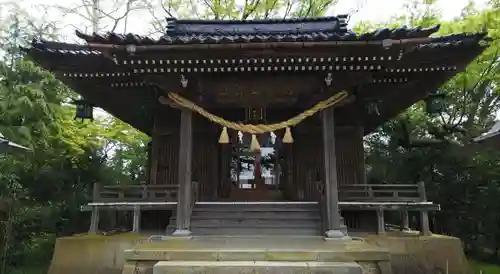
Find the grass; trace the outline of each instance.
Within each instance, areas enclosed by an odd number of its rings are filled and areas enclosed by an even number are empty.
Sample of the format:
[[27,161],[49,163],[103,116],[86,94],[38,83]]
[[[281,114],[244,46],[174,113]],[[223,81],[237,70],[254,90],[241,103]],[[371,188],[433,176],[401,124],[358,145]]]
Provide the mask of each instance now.
[[481,270],[483,274],[500,274],[500,265],[495,265],[484,263],[474,260],[469,260],[469,265],[470,273],[473,274],[479,274]]

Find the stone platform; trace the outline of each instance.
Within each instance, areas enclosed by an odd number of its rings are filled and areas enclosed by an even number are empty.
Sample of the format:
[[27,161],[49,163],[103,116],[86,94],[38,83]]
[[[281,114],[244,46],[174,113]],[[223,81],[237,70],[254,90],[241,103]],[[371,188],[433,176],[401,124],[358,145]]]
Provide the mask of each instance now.
[[[363,234],[350,233],[364,240],[354,240],[350,243],[330,241],[325,242],[321,237],[312,237],[283,238],[275,237],[264,239],[229,237],[209,237],[202,239],[196,237],[191,240],[171,240],[156,242],[147,242],[148,235],[123,234],[110,236],[86,235],[77,235],[57,239],[49,274],[119,274],[142,273],[153,274],[154,265],[160,262],[170,262],[177,264],[181,261],[194,265],[201,261],[213,264],[247,264],[255,262],[255,266],[266,268],[265,264],[274,265],[284,262],[290,266],[299,266],[305,262],[314,267],[323,264],[356,263],[360,265],[364,274],[378,274],[385,266],[389,257],[392,274],[415,274],[428,273],[433,274],[444,273],[447,268],[449,274],[467,274],[467,264],[460,240],[456,238],[438,235],[425,237],[389,232],[385,235]],[[283,264],[280,269],[286,269]],[[308,273],[306,270],[298,273]],[[158,266],[166,266],[162,263]]]
[[332,274],[390,274],[390,256],[388,251],[382,248],[371,245],[361,240],[333,241],[325,241],[323,237],[285,237],[275,236],[271,237],[261,236],[246,237],[242,236],[226,237],[213,237],[206,236],[189,239],[168,238],[164,240],[136,245],[134,248],[125,251],[125,266],[123,274],[164,274],[179,273],[202,274],[215,273],[228,274],[251,273],[258,274],[262,273],[305,274],[313,273]]

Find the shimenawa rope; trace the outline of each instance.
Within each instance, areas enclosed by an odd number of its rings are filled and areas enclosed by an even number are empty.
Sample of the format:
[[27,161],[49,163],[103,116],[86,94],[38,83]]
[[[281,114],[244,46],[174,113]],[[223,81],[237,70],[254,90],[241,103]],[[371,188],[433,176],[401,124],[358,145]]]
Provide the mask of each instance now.
[[178,94],[172,92],[168,93],[169,99],[176,104],[196,112],[213,122],[223,126],[223,130],[219,139],[219,143],[229,143],[227,128],[243,132],[252,134],[251,146],[251,150],[260,150],[260,146],[256,137],[256,134],[268,133],[283,129],[285,129],[285,133],[283,137],[283,143],[293,143],[293,139],[291,133],[290,128],[301,122],[308,117],[313,115],[319,111],[335,105],[343,100],[348,96],[347,92],[343,91],[332,96],[325,100],[319,102],[311,108],[285,121],[278,123],[266,125],[267,124],[245,124],[233,122],[208,112],[201,107]]
[[196,112],[213,122],[227,128],[252,134],[259,134],[271,132],[294,126],[301,122],[308,117],[313,115],[319,111],[335,105],[347,97],[347,92],[343,91],[336,94],[323,101],[318,102],[315,106],[283,122],[272,124],[245,124],[233,122],[217,116],[208,112],[196,104],[181,96],[179,94],[170,92],[168,96],[173,102],[181,106]]

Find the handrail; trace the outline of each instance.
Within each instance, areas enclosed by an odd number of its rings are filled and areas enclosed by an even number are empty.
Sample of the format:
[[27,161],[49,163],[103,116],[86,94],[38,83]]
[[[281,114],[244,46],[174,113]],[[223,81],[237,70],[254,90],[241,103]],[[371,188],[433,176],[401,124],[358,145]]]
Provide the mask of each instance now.
[[99,183],[94,183],[92,202],[105,202],[141,201],[162,201],[173,202],[177,200],[178,185],[146,185],[142,184],[128,185],[103,185]]
[[339,186],[339,199],[342,201],[395,201],[393,202],[402,201],[406,201],[410,202],[417,201],[426,201],[425,188],[422,182],[418,184],[357,184],[343,185]]

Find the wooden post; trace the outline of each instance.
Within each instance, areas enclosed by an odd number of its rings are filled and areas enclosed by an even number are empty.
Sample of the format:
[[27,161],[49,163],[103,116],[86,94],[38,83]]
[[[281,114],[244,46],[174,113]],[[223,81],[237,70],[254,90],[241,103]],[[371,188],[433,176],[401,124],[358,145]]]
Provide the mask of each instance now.
[[99,211],[98,206],[92,206],[91,219],[90,227],[89,232],[91,234],[96,234],[98,233],[99,223]]
[[92,201],[94,202],[99,201],[100,197],[101,185],[98,181],[97,183],[94,183],[93,186]]
[[421,212],[420,210],[421,226],[421,235],[426,236],[430,236],[432,233],[430,231],[429,221],[428,212],[427,210],[422,210]]
[[190,224],[189,215],[189,210],[191,206],[192,187],[191,186],[192,148],[192,111],[184,108],[181,111],[179,154],[178,162],[179,166],[178,172],[179,188],[179,194],[177,200],[176,230],[173,232],[173,236],[182,236],[186,237],[191,235],[189,224]]
[[140,226],[141,212],[139,204],[134,206],[133,215],[133,232],[138,234],[139,232],[140,234]]
[[325,234],[326,238],[345,238],[346,235],[342,232],[340,210],[339,212],[338,199],[337,172],[335,145],[336,145],[335,138],[335,132],[334,108],[330,107],[322,111],[322,125],[323,137],[324,159],[325,183],[326,204],[327,222],[327,230]]
[[[99,210],[97,206],[92,206],[91,217],[91,219],[89,231],[90,234],[94,234],[98,233],[99,221]],[[93,184],[92,201],[95,202],[99,201],[100,199],[101,184],[97,182]]]
[[401,212],[401,225],[400,229],[404,231],[406,231],[410,230],[409,227],[409,215],[408,211],[405,210]]
[[380,208],[376,210],[377,216],[377,233],[380,235],[384,235],[385,233],[385,227],[384,212],[382,208]]
[[[431,234],[429,224],[428,210],[421,210],[420,212],[421,226],[421,235],[426,236],[432,235]],[[425,187],[424,182],[419,182],[418,186],[420,199],[423,203],[427,201]]]

